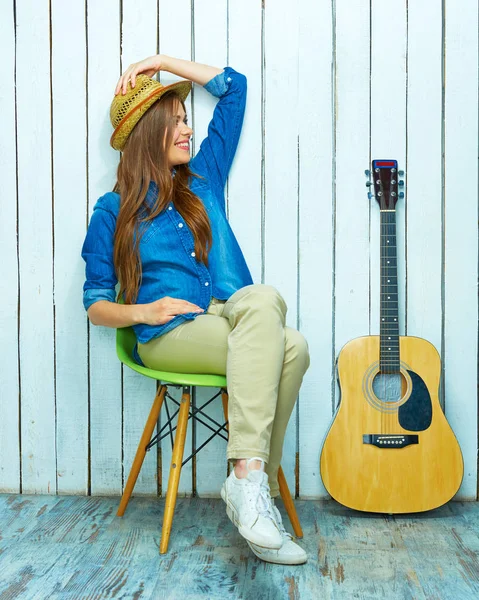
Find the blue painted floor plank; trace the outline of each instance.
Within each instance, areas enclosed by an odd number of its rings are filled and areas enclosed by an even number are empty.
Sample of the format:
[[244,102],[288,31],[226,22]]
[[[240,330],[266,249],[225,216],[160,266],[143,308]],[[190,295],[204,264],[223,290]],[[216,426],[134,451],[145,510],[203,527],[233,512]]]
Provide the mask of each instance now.
[[115,517],[119,498],[0,495],[0,600],[97,600],[105,598],[144,600],[283,600],[385,600],[477,600],[479,596],[479,503],[452,503],[425,514],[390,517],[351,511],[332,501],[298,501],[297,507],[305,535],[301,543],[309,553],[308,564],[296,567],[274,565],[257,560],[227,518],[222,501],[215,499],[178,499],[168,555],[160,556],[158,552],[164,501],[153,498],[133,498],[123,518]]

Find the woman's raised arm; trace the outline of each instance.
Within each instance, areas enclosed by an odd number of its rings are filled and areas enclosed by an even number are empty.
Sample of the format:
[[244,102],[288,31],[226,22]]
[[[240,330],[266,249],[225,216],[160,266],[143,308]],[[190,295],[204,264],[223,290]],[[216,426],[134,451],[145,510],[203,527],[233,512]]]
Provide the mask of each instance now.
[[202,86],[224,70],[223,69],[172,57],[162,54],[152,56],[129,66],[119,79],[114,93],[117,94],[121,91],[125,95],[128,83],[131,79],[131,86],[135,88],[136,76],[141,73],[151,77],[159,71],[166,71],[185,79],[190,80]]

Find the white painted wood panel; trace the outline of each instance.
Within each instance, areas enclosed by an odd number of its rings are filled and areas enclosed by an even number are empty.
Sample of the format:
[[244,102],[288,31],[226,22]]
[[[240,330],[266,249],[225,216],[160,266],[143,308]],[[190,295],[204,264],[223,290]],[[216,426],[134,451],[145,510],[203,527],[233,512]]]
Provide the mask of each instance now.
[[[265,3],[264,26],[264,47],[266,68],[264,88],[265,100],[265,173],[264,177],[265,193],[264,282],[275,287],[282,295],[288,307],[286,325],[297,329],[298,321],[298,286],[297,275],[298,249],[297,244],[298,226],[298,66],[299,20],[300,8],[298,4],[282,0],[277,2]],[[282,465],[289,487],[293,494],[296,487],[295,469],[297,446],[297,411],[293,410],[287,430],[284,443]]]
[[445,49],[445,124],[444,261],[445,296],[444,301],[444,352],[445,378],[444,382],[446,414],[462,448],[465,469],[463,483],[457,495],[459,499],[475,499],[477,489],[477,355],[477,283],[478,279],[477,262],[477,230],[478,210],[476,193],[478,189],[478,167],[476,158],[478,147],[478,55],[471,50],[478,47],[478,7],[476,2],[469,0],[459,6],[446,0]]
[[28,493],[56,493],[56,469],[55,428],[56,416],[54,370],[53,261],[52,246],[52,171],[51,138],[50,51],[50,15],[48,1],[36,2],[25,0],[16,4],[17,34],[17,76],[18,170],[20,293],[20,348],[22,491]]
[[54,270],[56,403],[57,419],[56,426],[57,488],[59,493],[88,493],[88,365],[87,324],[82,305],[81,289],[84,281],[84,263],[78,251],[83,242],[85,230],[85,208],[87,199],[86,156],[86,29],[84,5],[78,4],[68,5],[58,0],[51,2],[52,20],[52,90],[53,148]]
[[[123,368],[123,455],[124,475],[123,479],[125,483],[135,455],[139,441],[156,393],[156,382],[143,376],[128,368]],[[121,29],[122,33],[121,59],[123,72],[130,64],[157,53],[158,24],[157,17],[157,0],[147,0],[140,3],[134,0],[123,0]],[[151,450],[146,456],[135,487],[135,494],[157,494],[157,450]]]
[[[116,0],[106,0],[102,2],[88,2],[87,22],[88,64],[87,94],[88,134],[88,218],[98,198],[113,188],[119,154],[109,146],[112,130],[109,118],[109,111],[115,85],[120,74],[120,14]],[[91,493],[96,495],[119,494],[122,488],[123,454],[122,450],[123,408],[121,369],[115,350],[115,330],[91,325],[89,329],[90,415],[90,465]]]
[[[443,396],[447,415],[463,449],[466,469],[459,499],[474,499],[477,485],[477,234],[477,5],[468,0],[459,7],[449,0],[443,5],[386,1],[318,3],[308,0],[297,6],[291,1],[264,2],[167,0],[81,2],[67,7],[57,0],[3,2],[0,35],[2,88],[0,92],[1,250],[5,266],[0,311],[2,377],[0,395],[0,490],[57,493],[121,494],[154,394],[156,384],[120,366],[116,355],[114,330],[89,325],[80,301],[85,267],[79,253],[88,220],[97,199],[114,186],[119,154],[110,148],[109,108],[120,69],[157,51],[218,66],[230,65],[248,77],[248,101],[242,137],[227,187],[227,211],[255,281],[276,285],[289,304],[288,325],[299,327],[310,343],[311,363],[287,434],[283,464],[291,490],[307,498],[326,495],[318,473],[319,451],[338,397],[334,363],[343,345],[354,337],[378,333],[379,285],[378,206],[367,199],[364,173],[372,158],[397,158],[406,172],[406,198],[397,204],[401,332],[426,337],[443,356]],[[217,495],[226,472],[225,443],[220,439],[198,456],[196,480],[191,463],[184,469],[179,494]],[[171,455],[168,438],[162,445],[158,466],[156,450],[148,455],[134,493],[155,495],[166,490]],[[197,86],[187,105],[198,149],[216,101]],[[185,453],[190,454],[194,437],[190,426]],[[218,398],[213,413],[220,421],[222,403]],[[197,425],[197,447],[207,434]],[[161,82],[175,81],[175,76],[161,72]],[[295,461],[299,450],[299,480],[295,476]]]
[[[407,34],[406,0],[399,2],[395,0],[373,0],[371,7],[371,38],[372,42],[371,63],[371,159],[397,159],[399,169],[406,170],[406,130],[404,126],[406,119],[406,78]],[[380,317],[380,219],[379,203],[373,198],[370,202],[371,217],[370,226],[370,272],[371,298],[370,329],[371,335],[379,335]],[[403,335],[405,330],[405,293],[406,289],[405,268],[405,201],[401,198],[396,206],[398,298],[400,334]],[[364,186],[359,201],[365,207],[366,190]],[[370,164],[364,168],[372,169]]]
[[6,492],[19,493],[20,489],[19,384],[18,341],[18,263],[17,236],[17,177],[15,79],[15,27],[13,7],[12,3],[5,3],[0,21],[0,38],[4,44],[0,66],[0,79],[3,84],[0,91],[0,129],[2,136],[0,147],[0,171],[2,179],[2,186],[0,192],[0,254],[3,259],[2,296],[2,306],[0,312],[0,327],[2,342],[0,346],[0,363],[2,367],[2,388],[0,394],[0,477],[0,488]]
[[333,31],[331,26],[333,15],[331,5],[310,0],[300,14],[298,80],[298,105],[297,118],[299,125],[299,284],[299,328],[307,337],[311,359],[311,364],[303,382],[299,399],[299,488],[301,497],[315,497],[326,494],[319,473],[319,455],[325,431],[331,419],[331,392],[333,388],[335,362],[332,349],[333,330],[332,317],[333,289],[333,131],[334,124],[333,101],[333,75],[331,64],[333,45]]

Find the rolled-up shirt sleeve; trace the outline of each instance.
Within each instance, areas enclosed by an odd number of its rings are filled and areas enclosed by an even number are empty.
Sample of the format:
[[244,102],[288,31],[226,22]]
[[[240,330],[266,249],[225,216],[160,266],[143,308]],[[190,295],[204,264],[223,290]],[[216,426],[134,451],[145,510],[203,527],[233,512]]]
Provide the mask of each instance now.
[[238,144],[243,122],[246,103],[247,85],[246,77],[230,67],[226,67],[223,72],[217,75],[204,86],[207,91],[220,99],[214,110],[213,117],[209,125],[207,137],[203,141],[197,154],[191,162],[191,167],[194,172],[199,172],[207,170],[213,183],[223,191]]
[[116,298],[115,287],[117,283],[113,259],[113,248],[116,223],[116,217],[108,211],[100,208],[95,208],[92,215],[82,250],[82,256],[86,264],[86,278],[83,288],[83,303],[86,310],[97,301],[104,300],[115,302]]

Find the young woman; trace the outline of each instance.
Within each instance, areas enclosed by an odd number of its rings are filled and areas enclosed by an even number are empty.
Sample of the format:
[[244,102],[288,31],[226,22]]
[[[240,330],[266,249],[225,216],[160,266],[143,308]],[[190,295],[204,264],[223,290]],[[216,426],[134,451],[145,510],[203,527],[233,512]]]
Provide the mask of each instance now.
[[[93,324],[119,328],[133,325],[137,338],[136,359],[150,368],[167,371],[227,374],[229,401],[229,439],[227,457],[236,463],[221,491],[229,515],[255,554],[264,560],[285,564],[305,563],[307,555],[286,532],[271,497],[279,495],[277,476],[286,428],[309,362],[308,346],[301,333],[284,325],[287,308],[280,294],[271,286],[254,284],[242,253],[225,215],[224,187],[240,137],[246,101],[246,78],[231,68],[220,69],[159,54],[130,66],[118,81],[110,113],[114,129],[110,144],[122,152],[114,191],[103,195],[95,205],[82,253],[86,263],[84,305]],[[192,130],[188,124],[184,102],[193,82],[219,98],[206,137],[194,158],[189,155]],[[165,87],[151,78],[160,69],[187,79]],[[119,282],[124,304],[115,303],[115,285]]]

